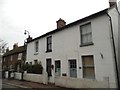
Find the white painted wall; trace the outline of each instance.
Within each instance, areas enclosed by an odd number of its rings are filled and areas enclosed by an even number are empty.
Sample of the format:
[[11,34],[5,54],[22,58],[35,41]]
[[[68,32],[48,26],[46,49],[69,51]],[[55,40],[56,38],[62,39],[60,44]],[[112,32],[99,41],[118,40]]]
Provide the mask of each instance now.
[[22,79],[22,73],[15,72],[14,75],[15,73],[14,78],[20,80]]
[[[42,64],[44,68],[45,71],[46,69],[46,58],[52,58],[52,64],[54,65],[55,60],[61,60],[61,77],[63,72],[67,74],[67,77],[69,77],[69,73],[68,62],[69,59],[76,59],[77,61],[77,78],[83,79],[83,69],[79,69],[79,67],[82,67],[82,61],[81,56],[86,55],[94,55],[95,73],[95,80],[97,80],[99,82],[104,81],[104,78],[109,78],[109,87],[116,87],[115,74],[114,67],[114,63],[113,50],[111,42],[111,38],[110,34],[111,34],[110,30],[109,19],[107,15],[104,15],[88,21],[87,22],[91,22],[92,28],[92,33],[93,37],[92,37],[94,45],[90,46],[82,47],[80,47],[80,25],[84,24],[85,22],[84,22],[61,31],[54,34],[52,34],[52,42],[53,40],[52,47],[52,52],[48,53],[45,53],[46,49],[46,37],[42,38],[39,39],[39,51],[38,55],[34,55],[34,42],[29,43],[27,47],[27,62],[32,62],[36,59],[37,59],[42,62]],[[50,78],[50,82],[54,83],[55,81],[55,71],[53,68],[52,73],[52,77]],[[100,53],[104,54],[103,55],[103,60],[101,57]]]
[[109,88],[108,81],[109,83],[108,78],[104,78],[104,80],[102,81],[92,80],[86,79],[82,79],[78,78],[80,79],[76,78],[65,77],[61,77],[59,78],[55,78],[55,84],[56,86],[60,86],[70,88]]
[[5,71],[5,78],[8,78],[8,71]]
[[[118,58],[119,57],[119,53],[118,52],[119,52],[120,48],[118,47],[119,43],[118,42],[120,42],[118,41],[119,33],[120,32],[119,30],[120,30],[118,22],[119,23],[119,18],[120,18],[120,16],[116,8],[111,8],[108,13],[110,16],[112,21],[112,29],[113,29],[113,34],[114,34],[115,50],[116,51],[116,58],[117,58],[118,72],[119,73],[119,77],[120,77],[120,59]],[[116,71],[116,68],[115,68],[115,71]],[[118,79],[118,78],[115,78]],[[116,81],[117,81],[117,80]]]
[[27,74],[29,73],[24,73],[23,75],[23,79],[27,81],[30,81],[39,83],[48,84],[47,74],[29,74],[31,73]]
[[[118,63],[119,71],[118,69],[119,73],[119,82],[120,80],[120,55],[119,57],[120,51],[120,15],[118,18]],[[120,10],[120,5],[119,7]],[[120,4],[120,2],[118,3]],[[119,12],[120,14],[120,11]]]

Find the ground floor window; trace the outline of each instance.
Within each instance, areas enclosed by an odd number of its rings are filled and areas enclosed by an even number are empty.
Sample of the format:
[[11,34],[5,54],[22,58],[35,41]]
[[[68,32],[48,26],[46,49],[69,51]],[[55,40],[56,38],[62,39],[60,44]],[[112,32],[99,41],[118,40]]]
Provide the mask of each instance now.
[[61,74],[61,64],[60,60],[56,61],[55,62],[55,74],[56,76],[60,76]]
[[94,69],[94,63],[93,56],[82,56],[83,68],[83,78],[95,79],[95,69],[94,71],[95,67]]
[[69,60],[69,69],[70,77],[77,77],[77,69],[76,60],[74,58],[73,60]]

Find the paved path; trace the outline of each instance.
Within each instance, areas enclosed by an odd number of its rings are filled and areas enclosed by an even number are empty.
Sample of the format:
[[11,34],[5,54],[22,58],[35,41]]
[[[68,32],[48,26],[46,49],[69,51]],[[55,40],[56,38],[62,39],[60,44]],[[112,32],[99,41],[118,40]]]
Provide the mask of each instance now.
[[[68,89],[68,88],[62,88],[62,87],[58,87],[52,84],[44,85],[44,84],[40,84],[40,83],[28,82],[28,81],[19,81],[19,80],[8,80],[8,79],[3,79],[3,84],[8,84],[8,85],[12,85],[17,87],[20,87],[20,88],[26,88],[27,89],[28,88],[36,89],[39,90],[40,88],[44,88],[45,89],[46,88],[47,89],[47,88],[50,89],[51,88],[51,89],[57,89],[57,90],[71,90],[71,89]],[[73,88],[72,90],[74,90]],[[76,90],[76,89],[75,90]]]
[[18,88],[18,87],[6,84],[2,84],[2,88]]

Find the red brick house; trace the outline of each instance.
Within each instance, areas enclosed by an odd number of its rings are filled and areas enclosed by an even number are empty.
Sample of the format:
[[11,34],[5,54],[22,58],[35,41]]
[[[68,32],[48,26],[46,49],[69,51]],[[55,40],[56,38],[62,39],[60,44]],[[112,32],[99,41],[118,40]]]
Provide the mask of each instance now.
[[21,68],[24,63],[26,59],[26,45],[24,46],[18,46],[18,44],[14,44],[13,47],[13,48],[14,49],[10,50],[7,49],[5,54],[4,54],[2,58],[3,58],[2,61],[2,67],[3,71],[7,71],[5,70],[12,71],[16,71],[20,72],[21,70]]

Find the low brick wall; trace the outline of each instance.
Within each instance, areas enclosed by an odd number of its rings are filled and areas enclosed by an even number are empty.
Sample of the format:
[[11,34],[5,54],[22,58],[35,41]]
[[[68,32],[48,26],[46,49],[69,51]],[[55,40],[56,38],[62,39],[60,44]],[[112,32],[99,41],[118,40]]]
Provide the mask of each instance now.
[[60,86],[70,88],[109,88],[108,82],[108,78],[106,78],[102,81],[91,80],[87,79],[74,78],[64,77],[56,77],[55,80],[55,84],[56,86]]

